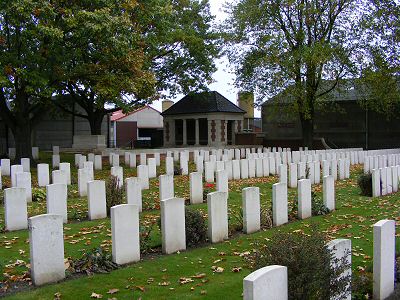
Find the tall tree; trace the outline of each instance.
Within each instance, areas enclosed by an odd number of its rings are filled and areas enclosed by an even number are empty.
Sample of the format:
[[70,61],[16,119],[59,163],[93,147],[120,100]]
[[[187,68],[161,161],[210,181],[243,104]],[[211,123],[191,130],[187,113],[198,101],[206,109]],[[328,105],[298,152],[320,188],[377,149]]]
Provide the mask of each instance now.
[[[215,69],[213,58],[218,56],[217,35],[211,28],[212,17],[209,10],[208,0],[150,0],[104,1],[98,1],[76,2],[66,13],[74,17],[72,22],[64,22],[63,27],[70,34],[66,36],[66,60],[63,73],[65,77],[60,87],[61,94],[71,94],[71,99],[82,107],[86,114],[71,111],[71,102],[57,101],[55,103],[66,111],[89,120],[92,134],[100,134],[102,120],[105,114],[120,109],[128,110],[135,106],[150,102],[157,97],[168,96],[197,89],[205,89]],[[124,26],[114,24],[113,13],[122,14],[127,22]],[[132,33],[129,39],[120,37],[122,30]]]
[[239,0],[228,8],[229,17],[223,25],[227,47],[226,52],[237,73],[237,84],[242,88],[256,92],[260,101],[278,94],[284,91],[283,97],[292,99],[292,110],[297,112],[301,122],[304,146],[312,147],[314,132],[314,113],[316,104],[338,86],[342,79],[360,75],[362,62],[367,40],[359,25],[363,18],[371,13],[369,1],[343,0]]
[[[64,59],[57,69],[58,87],[58,95],[53,103],[65,111],[88,120],[92,135],[101,135],[101,125],[105,115],[115,110],[128,107],[133,104],[138,104],[154,95],[156,79],[151,70],[146,67],[147,60],[140,30],[137,25],[131,22],[131,14],[139,7],[137,1],[127,0],[96,0],[88,1],[59,2],[58,10],[60,14],[56,24],[65,31],[64,38],[59,51]],[[76,102],[83,110],[74,110]]]
[[16,145],[16,158],[27,157],[32,157],[31,142],[31,132],[41,116],[54,90],[52,86],[54,82],[53,73],[53,66],[58,62],[50,56],[62,38],[63,34],[54,24],[56,12],[50,2],[45,0],[20,0],[16,1],[0,1],[0,116],[4,123],[11,129]]

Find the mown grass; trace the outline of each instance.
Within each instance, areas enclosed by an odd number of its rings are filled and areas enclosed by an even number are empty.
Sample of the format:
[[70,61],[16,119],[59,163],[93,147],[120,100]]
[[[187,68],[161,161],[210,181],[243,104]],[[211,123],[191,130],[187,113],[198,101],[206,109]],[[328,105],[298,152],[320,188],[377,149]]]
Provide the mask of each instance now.
[[[321,230],[325,231],[330,239],[339,238],[351,238],[353,246],[352,268],[356,272],[370,271],[372,267],[372,225],[379,220],[387,218],[399,220],[399,196],[395,194],[379,198],[360,197],[356,179],[361,170],[359,166],[352,169],[351,179],[336,182],[336,192],[337,210],[327,215],[315,217],[301,221],[295,219],[296,190],[289,189],[289,209],[291,220],[289,224],[248,235],[241,234],[235,230],[240,227],[241,193],[242,188],[250,186],[260,186],[261,200],[263,208],[271,208],[272,184],[278,181],[276,177],[258,178],[229,182],[229,223],[231,236],[228,241],[218,244],[209,244],[172,255],[160,255],[159,252],[145,255],[142,261],[126,266],[107,274],[70,278],[60,283],[32,289],[11,295],[10,299],[50,299],[57,293],[61,293],[63,299],[74,299],[89,298],[93,292],[103,295],[103,298],[132,299],[141,299],[228,298],[240,299],[242,295],[242,279],[252,271],[247,267],[246,256],[253,251],[256,242],[268,240],[273,243],[273,235],[279,231],[307,233],[311,223],[318,223]],[[77,197],[76,170],[72,168],[73,183],[69,188],[68,210],[70,221],[64,226],[65,242],[65,257],[79,258],[84,252],[101,245],[107,251],[111,251],[110,219],[91,221],[86,220],[87,208],[87,199]],[[15,232],[4,232],[0,238],[0,267],[3,271],[0,280],[12,286],[13,274],[16,281],[21,280],[23,274],[28,271],[29,255],[28,232],[24,230]],[[143,192],[144,208],[146,209],[141,215],[141,226],[145,227],[155,223],[159,216],[158,179],[151,179],[149,190]],[[175,176],[175,193],[177,197],[189,198],[189,183],[188,176]],[[45,213],[45,202],[33,202],[29,207],[29,216]],[[151,236],[151,247],[156,248],[162,244],[159,229],[155,226],[155,230]],[[95,178],[103,179],[110,175],[109,166],[105,165],[103,171],[96,173]],[[207,209],[206,204],[191,205],[191,209],[199,209],[206,217]],[[135,176],[135,169],[124,168],[124,177]],[[321,184],[313,187],[317,197],[321,197]],[[73,161],[73,155],[62,155],[62,161]],[[224,271],[220,273],[213,272],[213,266],[223,267]],[[4,210],[0,207],[0,226],[3,225]],[[116,294],[106,294],[109,289],[120,289]],[[23,261],[19,266],[6,266],[14,263],[18,260]],[[158,174],[162,174],[164,169],[159,167]],[[194,170],[192,163],[189,170]],[[36,178],[33,170],[34,183]],[[181,281],[188,282],[181,285]]]

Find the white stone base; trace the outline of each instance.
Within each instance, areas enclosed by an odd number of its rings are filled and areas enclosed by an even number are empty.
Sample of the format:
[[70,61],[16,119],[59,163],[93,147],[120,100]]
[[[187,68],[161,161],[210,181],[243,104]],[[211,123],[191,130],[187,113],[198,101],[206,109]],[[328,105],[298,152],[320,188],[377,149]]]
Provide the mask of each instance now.
[[106,137],[103,135],[74,135],[73,138],[73,143],[72,148],[77,149],[99,149],[101,150],[106,148]]

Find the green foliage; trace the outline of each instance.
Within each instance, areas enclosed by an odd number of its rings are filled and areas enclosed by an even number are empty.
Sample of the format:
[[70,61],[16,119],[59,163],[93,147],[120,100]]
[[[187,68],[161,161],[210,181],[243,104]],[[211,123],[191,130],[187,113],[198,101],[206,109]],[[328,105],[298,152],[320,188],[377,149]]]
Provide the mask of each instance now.
[[[257,92],[257,102],[273,97],[274,104],[267,107],[282,116],[282,110],[289,115],[297,114],[301,122],[303,133],[303,139],[307,146],[312,146],[314,112],[317,106],[323,106],[335,97],[331,91],[336,89],[340,92],[351,88],[353,83],[348,83],[348,78],[361,76],[362,65],[366,62],[365,52],[369,45],[373,45],[385,51],[385,44],[375,43],[393,30],[397,32],[399,27],[390,22],[380,23],[380,28],[373,34],[368,30],[363,31],[362,22],[374,14],[373,5],[379,6],[379,1],[358,0],[311,1],[275,0],[239,0],[227,5],[227,12],[229,16],[223,24],[222,29],[225,45],[224,51],[235,69],[236,77],[236,84],[241,90]],[[384,58],[388,61],[398,61],[398,52],[394,52],[393,59]],[[386,12],[391,9],[382,9]]]
[[363,273],[353,273],[352,284],[352,299],[359,300],[369,299],[372,297],[373,293],[373,274],[370,272],[367,272]]
[[32,191],[32,201],[36,202],[37,201],[45,201],[46,199],[46,193],[45,189],[41,188],[33,188]]
[[236,232],[237,231],[242,231],[244,227],[243,212],[243,210],[240,206],[239,210],[237,210],[229,209],[228,217],[229,231],[231,234]]
[[186,243],[187,247],[193,247],[205,242],[207,238],[207,229],[205,219],[199,211],[193,209],[185,208],[185,221],[186,239]]
[[327,207],[326,208],[321,197],[318,197],[314,191],[313,190],[311,194],[312,200],[312,214],[313,216],[324,215],[328,214],[330,211]]
[[368,174],[361,174],[358,178],[357,183],[361,191],[361,195],[365,196],[372,197],[372,174],[370,173],[366,173]]
[[261,212],[260,219],[261,227],[265,229],[268,229],[273,227],[272,210],[271,208],[266,206],[262,206],[261,208]]
[[116,205],[123,204],[124,194],[124,190],[122,186],[120,188],[119,184],[119,180],[117,176],[110,176],[110,177],[106,182],[106,201],[107,213],[109,216],[111,207],[115,206]]
[[278,265],[287,266],[288,270],[288,283],[289,299],[328,299],[339,295],[346,290],[347,285],[351,278],[348,276],[339,276],[349,265],[346,258],[340,260],[336,259],[326,246],[326,238],[315,225],[313,226],[310,235],[295,233],[286,233],[280,232],[276,233],[272,239],[274,243],[263,242],[257,245],[256,252],[249,258],[250,266],[254,269],[258,269],[270,265]]
[[107,273],[118,268],[118,265],[112,261],[112,254],[105,252],[100,246],[99,248],[95,248],[91,250],[84,252],[81,258],[72,260],[71,259],[70,264],[69,271],[73,273],[85,273],[88,275],[95,273]]
[[[156,228],[156,224],[159,224],[159,222],[161,222],[161,218],[159,218],[155,221],[153,220],[148,224],[141,226],[140,227],[140,249],[142,253],[148,253],[151,249],[153,245],[152,240],[152,235],[154,231]],[[159,228],[161,228],[161,224],[159,226]]]

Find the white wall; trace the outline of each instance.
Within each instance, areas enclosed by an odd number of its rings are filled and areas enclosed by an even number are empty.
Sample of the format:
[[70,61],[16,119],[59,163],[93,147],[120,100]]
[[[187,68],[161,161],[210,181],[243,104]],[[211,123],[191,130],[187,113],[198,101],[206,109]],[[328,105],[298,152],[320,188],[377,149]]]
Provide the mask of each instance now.
[[129,115],[117,121],[120,122],[129,122],[136,121],[137,123],[137,127],[140,128],[162,128],[163,126],[163,118],[158,111],[148,107],[143,108],[145,109],[140,110]]

